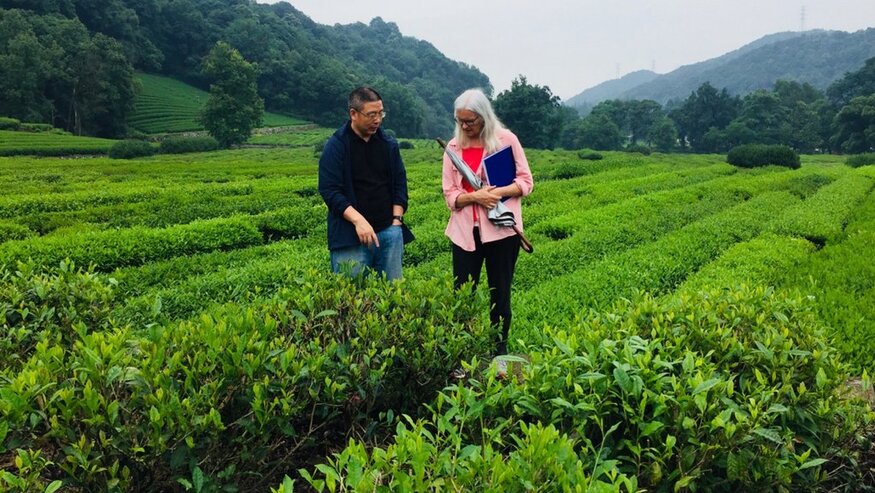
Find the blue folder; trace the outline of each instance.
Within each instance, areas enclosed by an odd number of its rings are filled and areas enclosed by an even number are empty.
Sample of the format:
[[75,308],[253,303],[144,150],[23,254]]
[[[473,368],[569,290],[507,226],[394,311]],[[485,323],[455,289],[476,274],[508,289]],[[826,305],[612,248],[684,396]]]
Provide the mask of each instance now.
[[489,184],[498,187],[506,186],[513,182],[516,174],[515,162],[511,146],[507,146],[487,156],[483,160],[485,167],[486,179]]

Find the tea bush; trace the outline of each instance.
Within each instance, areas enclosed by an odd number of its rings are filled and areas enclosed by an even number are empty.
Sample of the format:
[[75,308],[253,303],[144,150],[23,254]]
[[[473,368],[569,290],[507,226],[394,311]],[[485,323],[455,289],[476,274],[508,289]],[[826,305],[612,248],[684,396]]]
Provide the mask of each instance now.
[[139,333],[128,327],[112,326],[100,331],[73,331],[70,345],[41,340],[21,368],[0,371],[0,439],[5,451],[37,450],[50,462],[39,474],[44,480],[61,478],[66,487],[82,490],[168,490],[198,474],[211,488],[247,484],[247,489],[265,489],[285,472],[309,464],[312,456],[344,442],[348,430],[357,430],[365,436],[380,433],[380,415],[390,410],[412,414],[448,383],[448,375],[464,356],[488,353],[495,335],[486,318],[486,298],[464,290],[455,293],[449,276],[416,283],[357,280],[315,272],[289,275],[284,289],[268,299],[255,300],[247,306],[227,305],[175,325],[153,326]]
[[109,157],[115,159],[131,159],[141,157],[150,156],[154,154],[156,150],[154,146],[148,142],[135,140],[125,140],[118,142],[111,147],[109,151]]
[[875,164],[875,153],[863,153],[865,154],[860,154],[849,156],[846,161],[848,165],[855,168]]
[[217,150],[219,146],[218,142],[213,138],[208,136],[200,137],[187,137],[176,136],[166,138],[160,142],[159,152],[163,154],[178,154],[194,152],[203,152]]
[[0,243],[11,240],[24,239],[33,236],[35,233],[26,226],[13,222],[0,220]]
[[758,167],[772,165],[784,166],[793,169],[798,169],[801,165],[801,161],[797,153],[788,146],[782,145],[746,144],[732,148],[727,155],[727,162],[736,166],[748,168]]
[[[355,440],[325,463],[300,474],[317,491],[376,489],[523,491],[573,490],[575,485],[583,491],[799,491],[828,486],[839,474],[847,489],[858,488],[865,471],[854,468],[854,457],[837,448],[864,431],[868,411],[864,403],[841,399],[846,376],[804,300],[765,289],[742,286],[733,290],[707,291],[666,304],[646,296],[637,303],[625,302],[572,326],[546,329],[547,346],[527,348],[531,361],[523,364],[519,376],[499,383],[491,372],[444,390],[430,407],[432,415],[399,423],[396,438],[386,446],[367,448]],[[496,457],[512,458],[500,466]],[[546,435],[552,440],[535,446]],[[527,456],[529,464],[513,459]]]
[[0,117],[0,130],[6,130],[15,131],[19,130],[21,124],[20,120],[14,118],[4,117]]

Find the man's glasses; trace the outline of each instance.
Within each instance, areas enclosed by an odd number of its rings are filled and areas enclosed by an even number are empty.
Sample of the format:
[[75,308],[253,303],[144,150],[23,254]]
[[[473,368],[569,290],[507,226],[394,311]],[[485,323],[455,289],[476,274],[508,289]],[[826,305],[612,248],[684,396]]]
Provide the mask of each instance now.
[[364,116],[370,120],[383,119],[385,118],[387,114],[385,110],[379,111],[374,111],[365,113],[355,108],[351,108],[351,109]]
[[478,114],[478,116],[472,119],[463,119],[455,118],[455,122],[461,126],[464,127],[471,127],[477,124],[478,120],[479,122],[481,118]]

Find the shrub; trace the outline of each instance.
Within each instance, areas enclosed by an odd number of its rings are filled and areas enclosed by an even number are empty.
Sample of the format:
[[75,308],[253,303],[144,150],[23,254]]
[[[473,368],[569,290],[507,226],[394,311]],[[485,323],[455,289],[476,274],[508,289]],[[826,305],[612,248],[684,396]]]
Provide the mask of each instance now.
[[651,151],[650,147],[640,144],[630,144],[625,147],[623,151],[630,153],[639,153],[643,155],[650,155]]
[[11,240],[15,240],[24,239],[35,235],[35,232],[31,230],[26,226],[10,221],[0,220],[0,243]]
[[19,120],[12,118],[4,117],[0,117],[0,130],[13,130],[11,131],[19,130],[21,124]]
[[835,447],[855,440],[868,412],[866,404],[841,399],[847,375],[814,319],[804,297],[788,296],[768,289],[743,287],[706,291],[670,304],[650,298],[615,305],[613,313],[595,314],[566,330],[544,328],[550,344],[542,349],[529,347],[530,363],[523,362],[519,378],[498,382],[492,372],[445,389],[429,408],[433,415],[417,420],[403,420],[393,441],[373,448],[356,441],[325,463],[301,475],[319,492],[336,481],[351,491],[384,489],[388,484],[418,492],[438,483],[450,490],[491,490],[484,486],[498,483],[497,491],[528,491],[519,481],[547,481],[559,491],[570,491],[584,479],[589,491],[812,491],[835,479],[831,473],[843,473],[851,488],[868,473]]
[[0,378],[0,425],[8,445],[41,450],[52,463],[42,474],[44,479],[62,479],[72,491],[176,491],[181,481],[208,482],[207,491],[228,491],[221,487],[247,482],[246,491],[267,491],[266,482],[280,480],[282,473],[312,464],[315,457],[346,442],[348,430],[370,434],[387,421],[379,416],[390,409],[413,414],[447,384],[450,372],[464,355],[486,353],[495,334],[484,315],[487,300],[466,288],[455,292],[450,277],[415,283],[327,276],[320,270],[286,276],[285,289],[270,299],[258,299],[246,307],[231,303],[179,324],[153,327],[140,333],[124,326],[74,334],[74,343],[68,347],[40,344],[21,370]]
[[800,159],[797,153],[789,147],[784,145],[747,144],[732,148],[727,155],[727,163],[740,167],[751,168],[771,165],[784,166],[793,169],[798,169],[801,165]]
[[577,154],[580,159],[585,160],[589,160],[594,161],[603,159],[603,155],[595,151],[587,150],[580,150]]
[[847,164],[853,168],[864,166],[871,165],[875,164],[875,153],[866,153],[849,156],[847,159]]
[[55,129],[51,124],[39,123],[21,123],[20,128],[21,131],[34,132],[49,132]]
[[41,273],[34,264],[19,263],[15,271],[0,269],[0,353],[0,367],[8,369],[16,368],[26,362],[39,340],[70,347],[78,332],[84,333],[108,326],[107,318],[114,301],[115,280],[100,277],[87,270],[77,268],[73,262],[64,259],[51,273]]
[[150,156],[155,153],[155,149],[150,143],[136,140],[125,140],[116,143],[109,149],[109,157],[115,159],[130,159],[139,157]]
[[212,137],[206,136],[202,137],[170,137],[164,140],[160,144],[160,153],[165,154],[178,154],[194,152],[206,152],[216,150],[220,147],[217,140]]
[[585,163],[573,162],[563,162],[557,165],[553,173],[553,179],[569,179],[588,174]]
[[413,149],[416,147],[415,146],[412,141],[404,140],[399,142],[399,148],[402,149]]

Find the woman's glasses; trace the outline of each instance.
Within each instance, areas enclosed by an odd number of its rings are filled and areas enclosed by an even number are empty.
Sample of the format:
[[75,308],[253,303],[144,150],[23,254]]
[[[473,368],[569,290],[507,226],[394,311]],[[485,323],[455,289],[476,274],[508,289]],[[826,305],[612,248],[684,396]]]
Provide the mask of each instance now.
[[471,127],[475,125],[480,121],[481,118],[478,114],[478,116],[472,119],[462,119],[456,118],[454,119],[456,123],[460,125],[462,127]]

